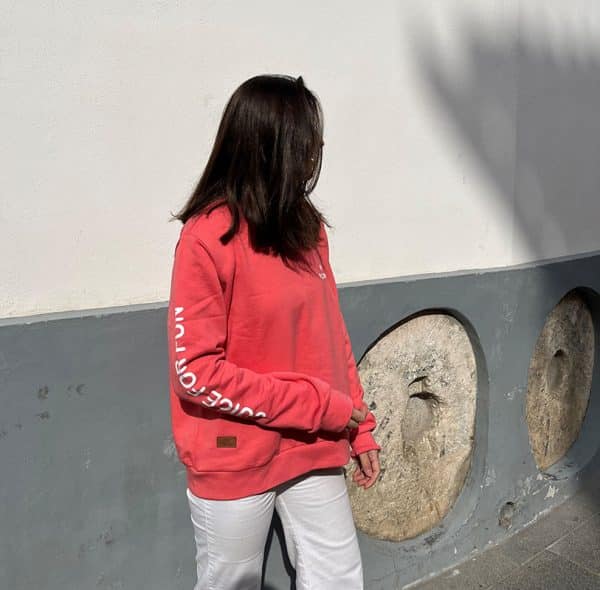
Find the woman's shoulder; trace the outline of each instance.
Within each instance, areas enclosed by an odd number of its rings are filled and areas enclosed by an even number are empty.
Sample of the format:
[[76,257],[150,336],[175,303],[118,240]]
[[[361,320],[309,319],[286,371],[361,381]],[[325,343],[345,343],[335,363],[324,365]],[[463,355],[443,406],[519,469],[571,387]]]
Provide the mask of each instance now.
[[231,214],[228,207],[225,203],[221,203],[216,206],[212,205],[200,212],[193,215],[186,221],[181,230],[181,235],[193,237],[203,243],[205,246],[212,247],[221,242],[219,238],[229,227],[231,223]]
[[224,245],[219,238],[230,228],[231,216],[227,205],[219,205],[211,210],[198,213],[189,218],[182,227],[180,239],[182,238],[189,244],[196,244],[190,247],[201,247],[211,258],[223,283],[227,283],[236,266],[234,240],[231,240]]

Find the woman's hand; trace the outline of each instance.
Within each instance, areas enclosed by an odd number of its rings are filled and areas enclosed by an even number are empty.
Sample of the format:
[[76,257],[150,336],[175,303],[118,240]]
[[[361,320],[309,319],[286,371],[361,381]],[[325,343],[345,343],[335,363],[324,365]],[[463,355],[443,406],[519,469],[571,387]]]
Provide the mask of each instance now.
[[373,485],[380,473],[379,450],[375,449],[376,450],[370,450],[355,457],[356,465],[352,475],[353,476],[353,480],[357,485],[362,486],[366,489]]
[[353,408],[351,417],[346,427],[347,428],[357,428],[360,422],[364,421],[368,412],[367,406],[363,403],[362,409]]

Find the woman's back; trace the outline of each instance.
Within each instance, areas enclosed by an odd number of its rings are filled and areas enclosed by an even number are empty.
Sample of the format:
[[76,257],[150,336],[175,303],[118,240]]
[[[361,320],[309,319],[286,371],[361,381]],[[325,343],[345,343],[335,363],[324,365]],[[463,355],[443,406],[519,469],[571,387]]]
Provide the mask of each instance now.
[[[195,216],[184,225],[176,249],[168,320],[171,375],[171,411],[175,442],[181,459],[188,467],[188,484],[192,492],[217,499],[234,498],[259,492],[314,468],[346,465],[349,460],[348,431],[319,430],[322,419],[343,429],[347,422],[352,406],[350,378],[345,340],[346,332],[328,259],[327,237],[323,225],[321,246],[309,253],[312,271],[288,268],[280,257],[256,252],[250,246],[245,221],[233,240],[224,245],[218,239],[232,221],[229,209],[223,204],[206,214]],[[190,396],[185,386],[197,377],[198,367],[205,378],[219,382],[219,388],[206,388],[202,405],[196,392],[204,384],[194,383]],[[280,413],[278,429],[270,428],[268,420],[275,411]],[[330,397],[328,408],[321,407],[322,396]],[[266,428],[257,428],[255,420],[263,420]],[[189,370],[195,360],[196,374]],[[241,391],[247,391],[245,398],[238,397]]]

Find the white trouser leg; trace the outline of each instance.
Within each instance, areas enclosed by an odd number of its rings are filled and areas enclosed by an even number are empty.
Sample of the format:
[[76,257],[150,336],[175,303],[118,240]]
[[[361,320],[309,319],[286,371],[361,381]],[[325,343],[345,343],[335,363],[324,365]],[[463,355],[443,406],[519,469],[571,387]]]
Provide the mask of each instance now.
[[363,590],[364,586],[361,556],[354,522],[342,468],[316,470],[277,487],[275,507],[283,525],[289,559],[296,571],[296,590]]
[[186,493],[190,507],[196,545],[197,583],[194,590],[260,590],[264,548],[273,516],[275,492],[271,491],[235,500],[213,500],[198,498],[186,487]]

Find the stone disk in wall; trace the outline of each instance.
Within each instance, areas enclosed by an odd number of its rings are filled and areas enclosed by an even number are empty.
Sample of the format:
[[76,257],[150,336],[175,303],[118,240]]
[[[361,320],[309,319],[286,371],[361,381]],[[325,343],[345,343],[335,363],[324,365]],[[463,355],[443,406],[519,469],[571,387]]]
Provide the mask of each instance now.
[[364,398],[379,422],[373,434],[382,448],[380,453],[381,473],[377,482],[366,490],[354,483],[351,476],[355,464],[353,459],[348,465],[346,481],[356,525],[364,533],[380,539],[398,541],[416,536],[432,528],[447,514],[460,492],[469,469],[473,447],[477,385],[476,360],[469,338],[461,323],[451,316],[442,314],[423,314],[404,323],[385,336],[365,355],[358,367],[365,394]]
[[587,409],[591,387],[595,348],[592,314],[582,297],[573,290],[562,298],[549,315],[537,341],[529,367],[526,406],[526,417],[531,448],[537,465],[543,471],[563,457],[578,437]]

